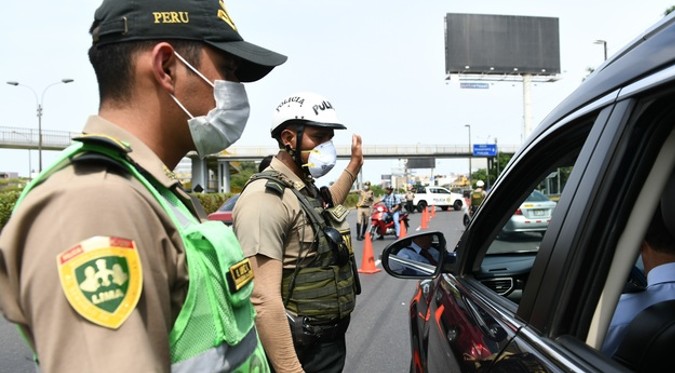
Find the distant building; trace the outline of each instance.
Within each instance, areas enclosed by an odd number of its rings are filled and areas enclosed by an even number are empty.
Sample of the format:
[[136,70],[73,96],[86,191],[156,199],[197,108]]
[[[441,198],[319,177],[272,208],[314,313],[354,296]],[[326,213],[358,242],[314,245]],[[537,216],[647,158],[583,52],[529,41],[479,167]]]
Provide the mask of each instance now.
[[19,176],[17,172],[8,172],[0,171],[0,179],[7,179],[14,178],[18,178]]
[[175,175],[182,184],[186,184],[191,182],[192,174],[192,160],[188,157],[183,157],[173,171]]

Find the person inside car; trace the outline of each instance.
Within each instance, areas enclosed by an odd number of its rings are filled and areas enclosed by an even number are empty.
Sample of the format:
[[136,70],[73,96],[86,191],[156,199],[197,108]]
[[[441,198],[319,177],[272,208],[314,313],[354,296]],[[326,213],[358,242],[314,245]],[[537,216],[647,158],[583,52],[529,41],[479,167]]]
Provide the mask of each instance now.
[[437,265],[439,258],[439,251],[432,246],[433,238],[432,234],[412,238],[410,245],[404,248],[396,254],[400,257],[421,262],[426,264]]
[[641,311],[654,304],[668,300],[675,299],[675,211],[675,178],[672,174],[669,182],[648,228],[640,248],[641,258],[644,264],[644,270],[647,277],[647,287],[641,292],[622,294],[612,319],[604,342],[601,351],[609,356],[613,356],[617,350],[625,335],[629,324]]

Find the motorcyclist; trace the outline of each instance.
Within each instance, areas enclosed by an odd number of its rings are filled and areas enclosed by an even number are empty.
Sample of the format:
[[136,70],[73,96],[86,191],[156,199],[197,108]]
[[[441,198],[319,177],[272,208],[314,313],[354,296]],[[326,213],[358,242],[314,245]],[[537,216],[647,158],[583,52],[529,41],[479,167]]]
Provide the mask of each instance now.
[[484,199],[486,195],[486,191],[484,189],[484,183],[481,179],[476,182],[476,189],[473,190],[471,194],[471,205],[470,212],[472,216],[473,214]]
[[398,239],[400,234],[400,225],[399,220],[402,203],[401,199],[393,193],[393,186],[386,186],[386,194],[381,201],[386,205],[389,216],[394,222],[396,235],[396,239]]

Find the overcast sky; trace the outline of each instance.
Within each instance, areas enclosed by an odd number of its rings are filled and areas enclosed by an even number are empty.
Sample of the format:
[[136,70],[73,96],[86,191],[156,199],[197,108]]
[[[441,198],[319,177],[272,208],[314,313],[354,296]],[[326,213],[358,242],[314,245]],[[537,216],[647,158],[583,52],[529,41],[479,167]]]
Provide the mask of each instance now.
[[[365,145],[466,145],[468,141],[467,123],[471,125],[472,143],[495,143],[518,146],[523,140],[522,84],[517,83],[494,83],[487,89],[460,89],[458,81],[445,81],[444,17],[446,13],[494,14],[554,17],[559,18],[561,73],[556,83],[540,83],[532,86],[532,118],[535,125],[581,83],[588,67],[596,67],[603,62],[603,47],[593,42],[599,39],[606,40],[610,56],[662,17],[664,12],[675,0],[626,1],[537,0],[423,1],[225,0],[230,13],[244,39],[289,56],[289,60],[261,81],[246,85],[252,109],[246,132],[235,146],[274,146],[269,134],[273,107],[285,96],[298,91],[314,91],[328,97],[349,130],[337,132],[335,143],[339,146],[348,146],[352,132],[361,134]],[[8,1],[3,8],[3,20],[0,24],[0,82],[17,81],[30,87],[43,99],[42,130],[80,131],[88,116],[97,112],[98,98],[96,82],[86,54],[90,41],[88,30],[99,2],[92,0],[39,1]],[[28,89],[0,84],[0,127],[37,128],[36,99]],[[0,149],[0,171],[15,171],[24,177],[28,171],[28,151]],[[379,181],[381,174],[391,173],[400,163],[394,160],[366,161],[363,172],[364,180]],[[436,173],[468,172],[468,161],[438,160]],[[63,78],[75,79],[74,83],[44,87]],[[43,164],[53,159],[56,152],[44,151]],[[337,177],[338,171],[333,171],[320,180],[327,182]],[[33,150],[33,168],[37,168],[37,152]]]

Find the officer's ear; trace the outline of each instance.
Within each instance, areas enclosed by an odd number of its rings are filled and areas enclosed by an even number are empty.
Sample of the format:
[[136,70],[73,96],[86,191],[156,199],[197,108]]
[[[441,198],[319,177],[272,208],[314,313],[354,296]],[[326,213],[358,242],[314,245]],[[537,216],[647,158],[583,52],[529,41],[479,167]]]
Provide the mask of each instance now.
[[289,146],[293,149],[297,148],[296,147],[296,138],[297,134],[296,130],[292,127],[287,127],[283,129],[279,135],[281,142],[284,147]]
[[155,79],[161,87],[171,94],[175,93],[177,59],[174,54],[174,48],[168,43],[164,42],[160,42],[153,47],[150,60],[152,73]]

